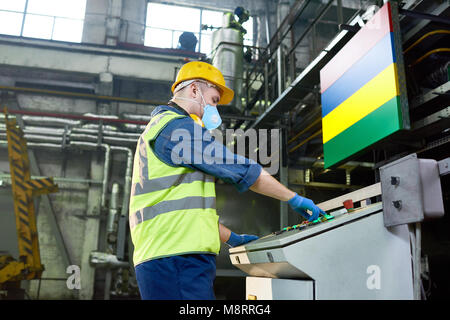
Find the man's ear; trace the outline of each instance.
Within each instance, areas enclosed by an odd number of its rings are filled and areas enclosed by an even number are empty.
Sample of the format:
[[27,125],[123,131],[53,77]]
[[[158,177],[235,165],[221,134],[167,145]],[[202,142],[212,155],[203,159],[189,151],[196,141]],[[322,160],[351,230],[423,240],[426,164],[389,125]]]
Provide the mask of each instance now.
[[193,83],[190,85],[192,90],[191,92],[193,96],[193,98],[196,98],[199,89],[195,83]]

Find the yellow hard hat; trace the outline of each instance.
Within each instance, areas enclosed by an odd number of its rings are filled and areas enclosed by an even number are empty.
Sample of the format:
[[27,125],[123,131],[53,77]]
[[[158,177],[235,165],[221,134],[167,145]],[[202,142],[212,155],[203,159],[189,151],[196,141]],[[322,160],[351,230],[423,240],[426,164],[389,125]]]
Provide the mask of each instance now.
[[176,86],[180,83],[184,81],[196,79],[203,79],[216,86],[220,89],[221,93],[221,97],[218,104],[224,105],[229,104],[232,100],[234,96],[234,91],[225,85],[225,80],[221,72],[215,67],[205,62],[197,61],[193,61],[183,65],[179,71],[177,75],[176,80],[171,88],[172,94]]

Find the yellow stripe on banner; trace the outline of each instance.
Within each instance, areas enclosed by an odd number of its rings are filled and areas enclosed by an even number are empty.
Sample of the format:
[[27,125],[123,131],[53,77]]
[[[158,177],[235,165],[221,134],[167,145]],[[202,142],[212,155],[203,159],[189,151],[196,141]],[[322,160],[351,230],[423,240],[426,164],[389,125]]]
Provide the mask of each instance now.
[[396,63],[393,63],[381,72],[364,86],[333,110],[322,119],[323,143],[327,142],[378,108],[391,99],[399,94],[399,89]]

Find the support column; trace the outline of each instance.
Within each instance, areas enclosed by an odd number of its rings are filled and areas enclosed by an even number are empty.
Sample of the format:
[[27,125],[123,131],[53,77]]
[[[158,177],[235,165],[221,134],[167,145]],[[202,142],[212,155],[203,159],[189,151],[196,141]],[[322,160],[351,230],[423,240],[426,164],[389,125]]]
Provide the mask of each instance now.
[[[97,94],[104,96],[112,96],[113,94],[113,75],[108,72],[104,72],[99,74],[99,81],[97,85]],[[112,107],[112,103],[110,102],[98,102],[97,105],[97,113],[103,115],[109,115],[113,114]]]
[[[286,85],[285,59],[285,49],[290,47],[290,36],[286,36],[286,37],[278,47],[277,50],[277,67],[278,89],[278,96],[280,96],[285,89]],[[277,28],[279,28],[284,19],[288,14],[290,9],[290,5],[288,1],[280,0],[277,6]]]
[[122,0],[109,0],[109,5],[106,20],[106,25],[105,44],[109,46],[116,46],[118,42],[121,26],[122,4]]

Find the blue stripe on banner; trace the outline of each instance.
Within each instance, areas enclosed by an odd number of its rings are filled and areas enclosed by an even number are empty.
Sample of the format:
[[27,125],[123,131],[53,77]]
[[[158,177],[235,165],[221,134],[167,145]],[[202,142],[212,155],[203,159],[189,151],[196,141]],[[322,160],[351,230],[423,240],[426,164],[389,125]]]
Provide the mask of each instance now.
[[391,31],[385,36],[362,58],[358,61],[349,69],[324,92],[321,94],[322,112],[322,117],[324,117],[335,108],[346,100],[387,67],[395,61],[393,35]]

